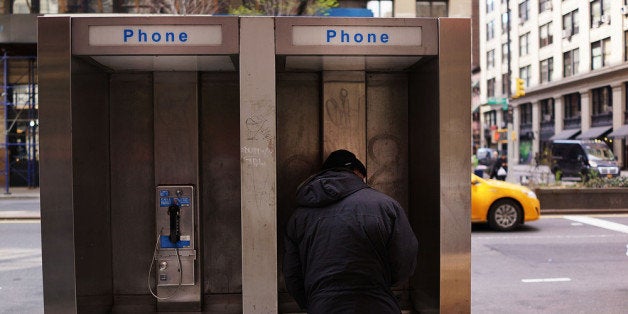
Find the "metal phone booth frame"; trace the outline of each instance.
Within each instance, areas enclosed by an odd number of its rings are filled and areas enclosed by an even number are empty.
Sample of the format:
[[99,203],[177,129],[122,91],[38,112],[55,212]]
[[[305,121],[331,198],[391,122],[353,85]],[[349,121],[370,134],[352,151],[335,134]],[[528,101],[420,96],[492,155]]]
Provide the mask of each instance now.
[[[41,190],[44,303],[46,313],[143,313],[159,311],[179,312],[211,310],[214,305],[239,304],[241,289],[241,269],[239,129],[239,38],[238,17],[117,15],[113,16],[56,15],[40,17],[38,21],[41,118],[43,124],[41,152],[42,159]],[[190,220],[180,223],[185,250],[171,247],[170,256],[155,262],[158,215],[166,213],[169,203],[159,205],[159,192],[165,200],[177,198],[177,204]],[[169,278],[166,272],[155,273],[158,267],[165,269],[179,267],[183,279]],[[151,296],[147,286],[151,286],[158,299]],[[158,279],[164,282],[155,287]]]
[[[470,312],[470,145],[470,21],[466,19],[308,18],[276,17],[277,117],[277,168],[278,234],[283,234],[283,226],[295,207],[293,196],[297,184],[319,169],[323,159],[334,150],[344,148],[353,151],[368,166],[368,184],[396,199],[406,210],[419,242],[418,264],[414,276],[407,284],[394,289],[404,311],[435,312]],[[280,313],[299,310],[282,289],[280,295]],[[280,289],[285,286],[280,275]],[[280,247],[277,261],[282,259]]]
[[[297,184],[318,169],[328,152],[341,147],[352,150],[367,164],[370,184],[397,199],[405,207],[420,244],[417,269],[411,281],[395,290],[405,311],[470,312],[470,304],[470,74],[470,23],[468,19],[388,19],[174,16],[78,16],[58,15],[39,17],[38,65],[40,82],[42,246],[45,312],[50,313],[87,312],[91,313],[186,312],[237,313],[269,313],[299,311],[283,287],[280,265],[283,225],[294,207],[292,196]],[[194,274],[171,300],[155,300],[147,288],[149,265],[154,258],[159,186],[167,186],[169,191],[194,191]],[[194,31],[212,35],[206,41],[194,42]],[[169,296],[172,287],[157,287],[157,296]]]

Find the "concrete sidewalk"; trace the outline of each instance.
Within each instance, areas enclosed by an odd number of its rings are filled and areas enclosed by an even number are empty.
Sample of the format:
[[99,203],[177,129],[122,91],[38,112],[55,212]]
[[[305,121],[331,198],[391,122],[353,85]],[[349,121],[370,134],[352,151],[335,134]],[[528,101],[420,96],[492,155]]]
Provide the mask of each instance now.
[[41,217],[40,205],[39,204],[40,192],[39,188],[14,187],[9,189],[9,193],[5,190],[0,191],[0,220],[13,220],[36,219],[40,219]]
[[40,196],[40,191],[39,187],[34,188],[20,187],[10,187],[8,193],[7,193],[6,189],[2,189],[0,192],[0,199],[5,198],[39,198]]

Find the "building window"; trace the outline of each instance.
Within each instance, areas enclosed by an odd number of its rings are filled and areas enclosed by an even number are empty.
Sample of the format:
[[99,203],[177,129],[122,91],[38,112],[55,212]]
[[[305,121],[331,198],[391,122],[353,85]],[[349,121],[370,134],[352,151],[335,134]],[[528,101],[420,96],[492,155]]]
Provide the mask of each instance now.
[[553,43],[553,36],[551,31],[552,23],[553,22],[550,22],[539,27],[539,37],[540,41],[539,43],[541,48],[549,45]]
[[547,58],[549,59],[542,60],[540,63],[540,83],[544,83],[549,82],[552,80],[553,72],[553,58]]
[[546,11],[551,11],[552,9],[552,7],[551,0],[540,0],[539,3],[539,13]]
[[521,67],[519,70],[519,78],[523,79],[525,82],[525,87],[530,86],[530,76],[531,66],[529,65],[527,66]]
[[492,39],[495,37],[494,22],[495,21],[491,21],[487,23],[487,27],[486,32],[487,41]]
[[592,112],[593,116],[607,113],[612,112],[612,91],[610,86],[604,86],[604,87],[593,89],[591,94],[592,96]]
[[594,0],[590,2],[590,20],[592,28],[598,27],[605,23],[610,24],[610,4],[611,0]]
[[485,125],[492,126],[497,124],[497,115],[495,110],[492,110],[484,113],[484,121]]
[[507,12],[503,13],[502,12],[501,19],[502,29],[502,33],[505,33],[509,31],[509,16]]
[[549,99],[544,99],[540,101],[541,113],[541,124],[548,123],[553,123],[554,121],[554,99],[552,98],[547,98]]
[[494,68],[495,64],[495,53],[494,49],[487,52],[487,69],[491,69]]
[[520,3],[518,7],[519,9],[519,14],[520,24],[522,24],[528,20],[529,18],[529,2],[530,1],[526,0],[521,3]]
[[625,31],[624,34],[624,60],[627,61],[628,61],[628,31]]
[[444,17],[448,16],[448,2],[443,0],[417,0],[416,5],[416,17]]
[[573,93],[564,96],[565,118],[567,119],[580,117],[581,107],[580,98],[580,93]]
[[602,40],[591,43],[591,70],[599,69],[605,66],[609,65],[610,58],[611,52],[610,41],[610,37]]
[[532,123],[532,104],[530,103],[525,103],[520,105],[520,125],[531,125]]
[[519,39],[519,56],[524,56],[529,54],[529,37],[530,33],[529,32],[525,34],[520,36]]
[[494,9],[494,0],[487,0],[486,3],[486,12],[489,13],[493,11]]
[[393,1],[387,0],[371,0],[366,3],[368,9],[369,9],[373,12],[373,16],[376,17],[393,17]]
[[508,75],[508,73],[504,73],[506,74],[502,74],[502,94],[505,95],[509,95],[510,89],[510,81]]
[[563,38],[569,38],[574,35],[579,33],[578,9],[575,10],[570,12],[564,15],[563,16]]
[[502,64],[507,63],[508,57],[508,44],[504,43],[506,44],[502,44],[501,52],[501,56]]
[[487,97],[495,97],[495,78],[492,78],[487,81]]
[[579,63],[579,50],[577,47],[576,49],[569,51],[565,52],[563,55],[563,75],[564,77],[568,77],[574,75],[578,73]]

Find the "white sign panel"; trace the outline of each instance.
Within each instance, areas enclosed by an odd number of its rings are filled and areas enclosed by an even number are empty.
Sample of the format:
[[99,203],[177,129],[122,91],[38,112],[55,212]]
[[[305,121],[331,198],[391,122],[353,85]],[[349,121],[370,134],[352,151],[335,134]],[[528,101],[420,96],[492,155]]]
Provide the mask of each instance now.
[[421,46],[421,27],[388,27],[384,26],[380,27],[372,26],[294,26],[292,32],[293,36],[292,40],[294,46],[305,46],[310,45],[323,46],[327,45],[336,46]]
[[219,25],[91,25],[89,28],[89,46],[186,46],[209,45],[222,45],[222,27]]

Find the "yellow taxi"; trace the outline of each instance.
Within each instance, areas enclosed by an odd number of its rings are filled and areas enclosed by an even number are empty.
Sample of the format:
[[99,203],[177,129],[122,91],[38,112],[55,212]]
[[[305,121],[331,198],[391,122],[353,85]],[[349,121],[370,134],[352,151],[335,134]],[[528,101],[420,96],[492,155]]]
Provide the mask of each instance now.
[[509,231],[515,229],[525,222],[536,220],[540,218],[540,203],[535,193],[526,187],[502,181],[490,179],[484,179],[472,174],[471,179],[471,202],[472,206],[471,215],[471,219],[473,223],[488,223],[491,228],[500,231]]

